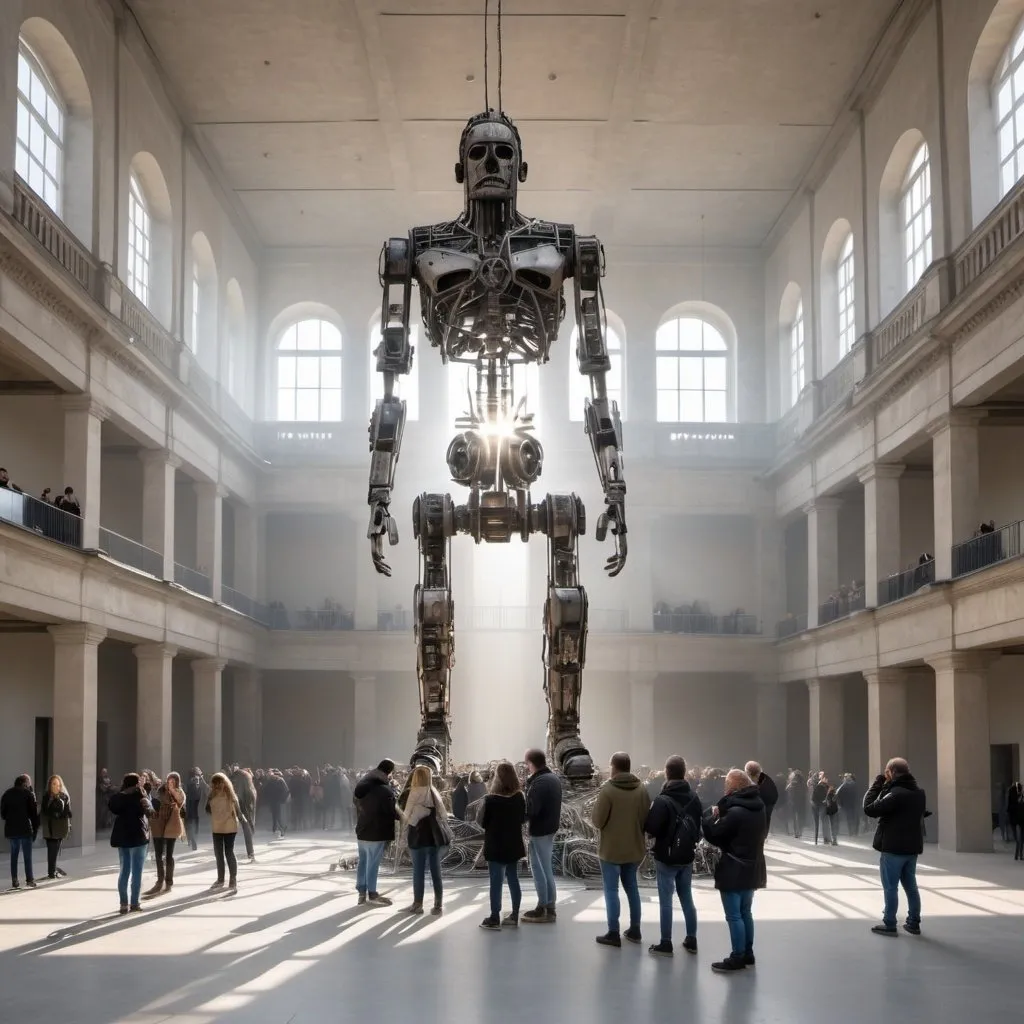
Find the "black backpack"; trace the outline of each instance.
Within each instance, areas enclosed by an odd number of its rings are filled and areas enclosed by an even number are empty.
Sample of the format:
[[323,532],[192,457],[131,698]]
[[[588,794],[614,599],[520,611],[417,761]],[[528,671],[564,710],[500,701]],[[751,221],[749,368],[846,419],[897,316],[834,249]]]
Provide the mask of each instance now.
[[696,843],[700,837],[699,825],[689,813],[693,800],[681,811],[677,802],[667,797],[661,797],[669,803],[671,816],[666,842],[666,852],[665,863],[672,865],[682,865],[693,862]]

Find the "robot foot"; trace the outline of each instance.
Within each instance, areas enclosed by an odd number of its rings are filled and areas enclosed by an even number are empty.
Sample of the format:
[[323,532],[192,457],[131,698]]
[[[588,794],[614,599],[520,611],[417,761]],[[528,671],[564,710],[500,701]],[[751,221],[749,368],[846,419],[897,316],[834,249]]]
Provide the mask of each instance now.
[[585,781],[593,778],[595,771],[593,760],[587,749],[578,735],[560,740],[556,745],[554,752],[556,764],[565,778],[572,781]]
[[417,745],[410,760],[410,766],[424,765],[430,768],[435,775],[441,774],[447,767],[447,743],[440,738],[421,731],[417,739]]

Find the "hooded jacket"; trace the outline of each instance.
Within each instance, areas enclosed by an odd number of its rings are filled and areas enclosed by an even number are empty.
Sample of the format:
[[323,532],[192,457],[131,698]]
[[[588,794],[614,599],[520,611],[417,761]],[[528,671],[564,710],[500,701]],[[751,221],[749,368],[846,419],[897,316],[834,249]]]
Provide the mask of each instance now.
[[636,776],[626,771],[614,776],[602,785],[592,810],[592,823],[599,831],[597,852],[600,859],[615,864],[639,864],[646,856],[646,846],[644,838],[644,825],[651,802],[647,791]]
[[[652,803],[643,827],[644,832],[655,840],[653,850],[654,859],[662,863],[670,863],[668,843],[673,831],[676,815],[681,814],[692,819],[693,836],[699,837],[701,830],[702,807],[699,799],[686,780],[668,780]],[[692,864],[695,854],[691,847],[688,858],[671,862],[673,866]]]
[[364,842],[387,842],[395,839],[395,821],[400,818],[396,805],[396,795],[388,777],[382,772],[375,769],[365,774],[356,785],[353,795],[353,800],[356,810],[356,838]]
[[887,781],[883,775],[878,776],[864,797],[863,808],[865,815],[878,820],[873,843],[874,850],[884,853],[903,855],[918,855],[923,853],[924,821],[926,814],[926,793],[918,785],[912,774],[908,773]]
[[767,880],[763,849],[767,831],[767,821],[764,804],[756,785],[750,785],[725,796],[717,804],[719,813],[716,819],[710,811],[704,816],[703,831],[707,841],[721,850],[722,854],[715,871],[715,888],[721,891],[743,891],[765,888]]
[[533,773],[526,781],[525,790],[529,836],[534,837],[542,837],[555,834],[560,828],[562,796],[562,785],[558,777],[546,765]]

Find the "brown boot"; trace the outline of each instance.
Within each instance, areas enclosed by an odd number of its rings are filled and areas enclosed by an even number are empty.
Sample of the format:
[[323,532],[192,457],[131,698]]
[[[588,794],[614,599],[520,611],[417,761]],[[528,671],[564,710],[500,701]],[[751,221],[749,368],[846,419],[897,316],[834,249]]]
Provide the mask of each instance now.
[[143,894],[145,898],[149,899],[154,897],[162,891],[164,886],[164,879],[159,877],[152,887]]

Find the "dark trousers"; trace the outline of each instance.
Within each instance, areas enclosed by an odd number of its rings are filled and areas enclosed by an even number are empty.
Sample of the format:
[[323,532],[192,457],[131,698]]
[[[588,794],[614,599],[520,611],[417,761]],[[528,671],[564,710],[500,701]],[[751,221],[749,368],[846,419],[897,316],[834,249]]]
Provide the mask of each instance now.
[[859,821],[858,820],[859,815],[858,808],[854,806],[846,809],[845,814],[847,822],[848,830],[850,836],[856,836],[858,832]]
[[157,884],[165,883],[169,886],[173,884],[175,861],[173,855],[176,839],[172,838],[154,837],[153,844],[157,874]]
[[52,878],[56,876],[58,858],[63,840],[47,838],[45,841],[47,849],[47,867],[48,877]]
[[794,806],[791,810],[792,820],[793,834],[795,838],[800,838],[804,824],[806,812],[804,808],[800,806]]
[[440,906],[443,899],[443,887],[440,866],[439,848],[435,847],[421,847],[410,850],[412,862],[413,874],[414,903],[421,905],[424,899],[426,870],[429,866],[434,894],[435,904]]
[[213,833],[213,843],[217,869],[217,881],[223,883],[225,879],[225,860],[227,864],[229,880],[234,883],[237,873],[237,864],[234,852],[236,833]]
[[521,903],[521,887],[518,877],[518,862],[506,863],[488,862],[489,879],[490,912],[492,917],[499,918],[501,909],[503,881],[507,881],[511,899],[511,910],[513,915],[518,916]]
[[282,804],[278,802],[270,802],[269,804],[272,820],[272,831],[277,832],[284,832],[283,818],[281,812]]
[[199,818],[186,818],[186,835],[189,846],[192,851],[197,850],[197,839],[199,828]]
[[242,815],[240,822],[246,849],[246,854],[250,859],[254,858],[253,835],[253,826],[245,815]]
[[12,837],[8,839],[10,850],[11,876],[13,882],[18,880],[18,857],[20,852],[24,863],[26,880],[34,880],[32,860],[32,837]]
[[1015,851],[1014,860],[1024,860],[1024,821],[1012,823],[1012,828],[1015,841]]

